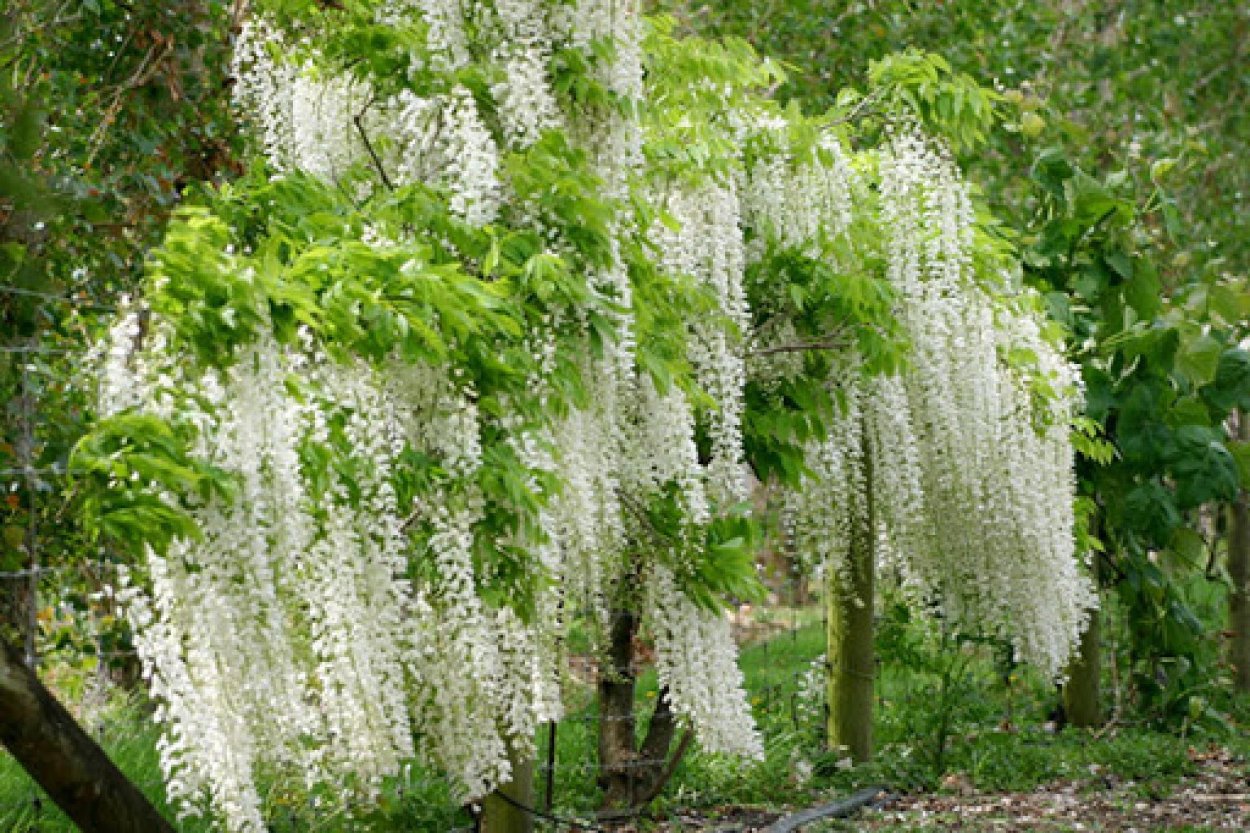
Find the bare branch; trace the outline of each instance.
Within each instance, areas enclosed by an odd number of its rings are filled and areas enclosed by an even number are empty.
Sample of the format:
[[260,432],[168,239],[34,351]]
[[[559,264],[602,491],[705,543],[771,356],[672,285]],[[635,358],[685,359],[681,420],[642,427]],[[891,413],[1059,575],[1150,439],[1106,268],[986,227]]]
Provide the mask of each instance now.
[[878,89],[865,96],[847,113],[831,122],[831,126],[849,123],[878,113],[875,107],[885,95]]
[[850,345],[849,341],[838,334],[823,340],[804,342],[793,342],[757,349],[750,352],[749,356],[764,356],[787,353],[836,350],[844,350]]
[[170,39],[158,39],[149,49],[129,79],[117,88],[103,118],[89,140],[90,150],[83,167],[88,168],[103,145],[104,137],[116,118],[126,94],[147,84],[155,74],[160,65],[172,52],[174,41]]
[[368,136],[363,124],[363,118],[375,100],[371,98],[353,118],[354,124],[382,182],[388,190],[394,191],[395,187],[385,170],[379,157],[373,145]]

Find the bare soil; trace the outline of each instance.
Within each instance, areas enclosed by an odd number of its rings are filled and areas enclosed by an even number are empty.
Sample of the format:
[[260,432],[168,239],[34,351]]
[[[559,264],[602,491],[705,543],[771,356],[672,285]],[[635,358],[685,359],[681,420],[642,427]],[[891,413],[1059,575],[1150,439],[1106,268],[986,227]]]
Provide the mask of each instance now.
[[[1250,831],[1250,766],[1219,747],[1189,750],[1196,771],[1172,787],[1117,779],[1093,765],[1088,777],[1053,782],[1026,793],[978,793],[958,774],[946,778],[941,793],[897,796],[885,807],[863,811],[848,819],[819,821],[802,827],[803,833],[830,833],[834,831],[866,831],[878,833],[949,831],[972,833],[1210,833],[1217,831]],[[687,810],[660,824],[617,827],[619,833],[698,831],[702,833],[761,833],[785,814],[761,809],[724,807],[702,812]]]

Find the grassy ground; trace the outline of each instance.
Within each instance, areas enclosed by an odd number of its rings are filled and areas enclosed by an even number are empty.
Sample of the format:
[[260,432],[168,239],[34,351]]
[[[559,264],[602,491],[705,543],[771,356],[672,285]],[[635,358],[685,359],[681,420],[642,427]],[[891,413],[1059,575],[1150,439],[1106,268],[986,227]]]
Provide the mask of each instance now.
[[[157,737],[156,731],[144,717],[140,708],[134,705],[114,703],[100,707],[97,717],[86,716],[79,712],[79,718],[109,753],[116,764],[150,796],[167,815],[172,816],[164,802],[155,744]],[[29,831],[69,831],[76,830],[9,756],[5,754],[0,757],[0,831],[24,832]],[[206,826],[190,825],[187,830],[208,830]]]
[[[1005,669],[988,645],[923,642],[906,626],[882,629],[876,736],[880,754],[872,765],[851,768],[837,755],[824,752],[821,741],[822,707],[804,692],[824,648],[822,627],[812,612],[785,611],[778,626],[763,626],[741,656],[749,695],[766,741],[766,758],[758,764],[693,752],[682,764],[642,828],[694,829],[734,818],[743,830],[743,808],[754,808],[760,820],[774,817],[786,808],[812,806],[870,784],[888,784],[897,790],[946,796],[959,817],[961,800],[990,793],[1034,793],[1039,786],[1070,785],[1077,795],[1106,794],[1121,802],[1159,802],[1202,773],[1208,759],[1194,752],[1215,743],[1228,770],[1245,776],[1250,747],[1250,705],[1234,703],[1229,730],[1217,735],[1176,736],[1138,726],[1120,726],[1099,734],[1069,730],[1055,734],[1043,728],[1054,694],[1052,685],[1019,669]],[[445,831],[470,824],[470,818],[452,804],[446,786],[428,773],[415,772],[402,783],[388,784],[381,808],[351,818],[312,809],[307,799],[271,792],[266,800],[274,831]],[[590,686],[571,682],[569,718],[560,724],[556,738],[553,811],[564,817],[587,817],[596,808],[594,702]],[[87,719],[117,762],[164,809],[152,729],[142,704],[114,699]],[[11,760],[0,757],[0,831],[56,833],[73,829]],[[883,815],[872,822],[874,830],[950,829],[918,826],[915,819],[892,822]],[[653,701],[656,681],[648,675],[640,683],[640,698]],[[210,829],[202,821],[186,820],[179,827],[191,833]],[[539,737],[539,766],[548,760],[546,730]],[[546,799],[545,778],[539,772],[536,802]],[[982,813],[989,820],[1006,811],[1000,807]]]

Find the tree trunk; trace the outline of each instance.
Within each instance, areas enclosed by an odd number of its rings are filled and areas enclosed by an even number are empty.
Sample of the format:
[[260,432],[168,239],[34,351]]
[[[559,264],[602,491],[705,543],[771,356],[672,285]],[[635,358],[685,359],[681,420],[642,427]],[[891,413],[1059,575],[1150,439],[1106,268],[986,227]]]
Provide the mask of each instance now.
[[630,811],[646,805],[658,795],[671,777],[692,742],[692,733],[686,730],[671,755],[670,749],[678,727],[664,688],[659,691],[645,737],[639,746],[636,740],[636,722],[634,711],[636,676],[634,665],[634,642],[638,626],[637,617],[629,611],[619,610],[613,613],[609,650],[610,667],[601,673],[599,684],[599,736],[600,786],[604,792],[602,804],[605,809]]
[[[1075,727],[1090,728],[1101,726],[1103,722],[1101,703],[1101,672],[1102,668],[1101,635],[1101,615],[1099,610],[1093,610],[1085,630],[1081,635],[1077,654],[1069,664],[1069,675],[1062,691],[1063,718],[1066,723]],[[1099,555],[1094,552],[1091,565],[1091,577],[1097,590],[1100,579]]]
[[828,628],[828,743],[831,749],[846,748],[854,762],[861,763],[871,759],[875,661],[874,642],[875,512],[870,458],[865,448],[867,495],[865,516],[852,537],[848,560],[843,570],[828,569],[826,600]]
[[632,806],[638,772],[636,766],[634,705],[636,677],[633,667],[633,642],[637,628],[637,619],[631,611],[617,610],[612,613],[609,650],[609,667],[600,672],[599,687],[600,712],[599,735],[600,785],[604,791],[604,808],[627,808]]
[[[1240,692],[1250,693],[1250,497],[1246,490],[1241,490],[1231,508],[1227,564],[1230,582],[1228,629],[1230,633],[1227,658],[1233,667],[1235,689]],[[1244,441],[1250,440],[1250,418],[1240,411],[1236,414],[1238,439]]]
[[21,653],[6,640],[0,658],[0,741],[60,808],[86,833],[173,833],[173,829],[134,784],[122,773],[26,666]]
[[1076,727],[1089,728],[1101,726],[1103,722],[1101,704],[1101,637],[1100,612],[1094,611],[1086,629],[1081,635],[1078,650],[1069,667],[1069,677],[1063,688],[1064,717],[1069,724]]
[[531,833],[534,828],[534,817],[530,811],[535,807],[533,784],[534,761],[532,756],[522,756],[510,746],[509,757],[512,768],[512,781],[502,785],[484,799],[480,828],[481,833]]

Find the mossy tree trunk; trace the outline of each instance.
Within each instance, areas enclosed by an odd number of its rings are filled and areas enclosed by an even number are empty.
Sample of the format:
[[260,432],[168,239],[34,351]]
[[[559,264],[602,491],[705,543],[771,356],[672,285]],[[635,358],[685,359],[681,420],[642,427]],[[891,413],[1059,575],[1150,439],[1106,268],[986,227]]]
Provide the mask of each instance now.
[[[1103,725],[1103,619],[1099,610],[1094,610],[1087,625],[1068,669],[1068,682],[1064,683],[1064,718],[1066,723],[1087,729]],[[1100,580],[1099,553],[1094,553],[1090,563],[1090,577],[1098,589]],[[1089,531],[1095,534],[1099,531],[1095,528]],[[1096,517],[1090,524],[1096,523]]]
[[532,756],[520,754],[514,747],[510,747],[509,756],[512,772],[512,779],[499,787],[484,799],[479,829],[483,833],[532,833],[534,826],[534,817],[531,811],[535,806],[533,785],[534,761]]
[[1064,715],[1069,724],[1076,727],[1090,728],[1102,725],[1103,719],[1101,704],[1101,634],[1100,615],[1096,610],[1091,617],[1090,622],[1081,636],[1077,654],[1073,659],[1069,669],[1069,677],[1063,688]]
[[826,603],[828,630],[828,706],[827,740],[831,749],[845,748],[854,762],[866,762],[872,758],[872,730],[875,668],[874,637],[875,528],[876,524],[870,457],[865,449],[866,512],[852,538],[847,563],[842,570],[828,569]]
[[[1230,524],[1228,542],[1227,566],[1230,582],[1228,630],[1229,630],[1228,659],[1233,668],[1235,689],[1250,694],[1250,496],[1243,488],[1230,509]],[[1250,416],[1239,411],[1236,415],[1238,440],[1250,441]]]
[[[1101,706],[1101,673],[1102,667],[1101,636],[1101,615],[1099,609],[1091,612],[1090,620],[1080,638],[1077,654],[1073,658],[1068,668],[1069,675],[1062,691],[1063,716],[1066,722],[1074,727],[1089,728],[1101,726],[1103,722],[1103,714]],[[1094,552],[1091,564],[1091,576],[1096,589],[1100,581],[1100,555]]]

